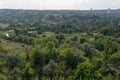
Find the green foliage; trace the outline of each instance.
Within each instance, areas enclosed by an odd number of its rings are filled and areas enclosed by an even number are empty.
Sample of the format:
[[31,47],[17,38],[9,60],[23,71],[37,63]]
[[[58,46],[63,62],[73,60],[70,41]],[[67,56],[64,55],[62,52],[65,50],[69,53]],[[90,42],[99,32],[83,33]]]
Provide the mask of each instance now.
[[109,75],[103,78],[103,80],[113,80],[112,74],[111,76],[109,73]]
[[0,52],[5,52],[5,51],[1,45],[0,48]]
[[56,36],[57,37],[55,38],[59,40],[59,43],[61,43],[61,41],[65,39],[65,38],[63,34],[60,34]]
[[85,52],[85,56],[91,58],[91,55],[92,57],[95,52],[95,50],[93,46],[88,43],[84,43],[83,46],[83,51]]
[[115,53],[111,55],[110,60],[111,63],[114,64],[115,67],[119,68],[120,66],[120,53]]
[[110,55],[115,52],[115,46],[112,41],[111,38],[112,37],[107,37],[103,40],[104,50],[105,56]]
[[84,38],[80,38],[80,43],[83,43],[87,41],[86,38],[82,37]]
[[40,47],[38,45],[33,51],[31,58],[32,58],[33,64],[37,66],[38,65],[42,66],[43,59],[43,55],[40,50]]
[[[120,15],[120,10],[111,10],[112,15],[104,12],[104,10],[100,11],[94,11],[94,14],[89,11],[76,11],[78,10],[72,11],[73,10],[67,11],[59,11],[51,10],[53,11],[24,10],[0,10],[0,80],[120,80],[120,37],[119,39],[120,33],[120,21],[119,23]],[[10,37],[5,37],[6,33],[8,33]]]
[[31,67],[29,63],[27,63],[25,67],[22,71],[22,80],[30,80],[32,77],[34,73],[34,71]]
[[4,64],[1,60],[0,63],[0,71],[1,73],[3,66],[4,68]]
[[19,68],[14,68],[14,69],[10,71],[9,76],[9,80],[18,80],[16,79],[20,77],[20,73],[21,73]]
[[7,77],[5,75],[1,74],[0,75],[0,80],[7,80]]
[[94,42],[94,44],[95,48],[99,50],[99,51],[103,51],[103,44],[101,40],[98,40]]
[[44,75],[49,76],[47,77],[53,78],[54,75],[55,77],[57,67],[58,67],[57,63],[56,63],[52,60],[50,60],[48,64],[49,65],[46,65],[43,69],[43,71]]
[[6,61],[6,65],[11,69],[14,69],[14,67],[19,66],[21,65],[22,61],[22,59],[20,55],[18,54],[8,54],[7,57]]
[[92,75],[92,73],[93,65],[89,62],[88,61],[78,64],[77,69],[75,75],[75,80],[82,78],[83,80],[86,79],[90,79]]

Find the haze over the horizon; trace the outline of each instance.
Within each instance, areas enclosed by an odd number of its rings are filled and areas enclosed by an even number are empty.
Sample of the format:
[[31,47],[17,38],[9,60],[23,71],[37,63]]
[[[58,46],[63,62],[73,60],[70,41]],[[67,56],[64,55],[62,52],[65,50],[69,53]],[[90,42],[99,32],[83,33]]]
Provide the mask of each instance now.
[[120,0],[0,0],[0,9],[7,9],[5,8],[10,9],[72,9],[83,10],[83,9],[87,10],[91,8],[96,9],[104,9],[109,8],[116,9],[120,8]]

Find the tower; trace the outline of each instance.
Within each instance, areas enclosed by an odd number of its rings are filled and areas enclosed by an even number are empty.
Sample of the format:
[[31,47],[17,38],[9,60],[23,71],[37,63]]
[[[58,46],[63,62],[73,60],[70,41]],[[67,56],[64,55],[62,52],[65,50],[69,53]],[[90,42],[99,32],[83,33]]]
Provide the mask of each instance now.
[[91,9],[91,13],[93,11],[92,7]]
[[109,8],[108,7],[107,13],[111,13],[111,9]]

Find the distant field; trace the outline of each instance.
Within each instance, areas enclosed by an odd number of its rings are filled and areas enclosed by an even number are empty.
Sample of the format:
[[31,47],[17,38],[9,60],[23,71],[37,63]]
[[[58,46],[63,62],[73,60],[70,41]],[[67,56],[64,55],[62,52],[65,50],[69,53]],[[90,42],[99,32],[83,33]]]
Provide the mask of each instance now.
[[6,40],[1,40],[0,44],[1,44],[4,49],[11,52],[17,52],[15,51],[20,52],[26,48],[24,47],[28,47],[27,46],[26,44],[14,42]]
[[0,23],[0,28],[4,29],[8,27],[10,25],[6,23]]

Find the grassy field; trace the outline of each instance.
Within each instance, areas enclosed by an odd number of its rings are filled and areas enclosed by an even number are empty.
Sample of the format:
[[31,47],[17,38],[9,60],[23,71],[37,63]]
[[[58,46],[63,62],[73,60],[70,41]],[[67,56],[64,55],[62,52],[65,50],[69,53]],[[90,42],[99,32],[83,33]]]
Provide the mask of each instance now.
[[6,23],[0,23],[0,28],[4,29],[8,27],[10,25]]
[[6,50],[10,52],[20,52],[24,50],[26,46],[27,48],[28,46],[26,44],[14,42],[6,40],[0,40],[0,45],[2,45],[2,47]]

